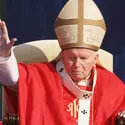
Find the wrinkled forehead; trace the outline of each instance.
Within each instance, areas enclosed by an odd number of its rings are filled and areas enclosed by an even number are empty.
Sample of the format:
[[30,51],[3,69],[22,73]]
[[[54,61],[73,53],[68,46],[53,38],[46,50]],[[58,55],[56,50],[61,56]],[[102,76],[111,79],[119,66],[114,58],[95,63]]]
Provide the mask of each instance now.
[[69,55],[84,56],[91,56],[95,54],[96,54],[96,52],[92,50],[84,48],[72,48],[70,49],[66,49],[61,52],[66,56]]

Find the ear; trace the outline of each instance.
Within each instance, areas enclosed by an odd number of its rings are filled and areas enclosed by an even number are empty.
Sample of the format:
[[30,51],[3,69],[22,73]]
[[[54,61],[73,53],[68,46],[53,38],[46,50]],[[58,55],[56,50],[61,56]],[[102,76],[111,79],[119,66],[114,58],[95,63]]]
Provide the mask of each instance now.
[[94,57],[95,61],[95,65],[96,64],[99,57],[98,53],[96,52]]
[[63,61],[64,55],[63,50],[62,52],[61,50],[60,55],[60,56]]

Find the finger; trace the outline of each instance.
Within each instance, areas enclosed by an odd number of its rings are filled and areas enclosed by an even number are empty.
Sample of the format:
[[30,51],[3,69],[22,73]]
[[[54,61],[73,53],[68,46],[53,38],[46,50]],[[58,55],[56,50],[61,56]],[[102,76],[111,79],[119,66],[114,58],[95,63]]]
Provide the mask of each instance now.
[[17,40],[17,38],[13,38],[8,45],[9,45],[9,49],[10,47],[11,49]]
[[0,18],[0,35],[2,32],[2,22]]
[[118,116],[121,116],[121,112],[120,113],[119,111]]
[[2,22],[0,18],[0,24],[1,26],[1,22]]
[[11,43],[12,47],[14,45],[17,40],[17,38],[13,38],[10,43]]
[[125,112],[124,110],[121,114],[122,118],[123,117],[125,116]]
[[8,32],[7,27],[4,21],[2,21],[2,30],[3,34],[8,35]]
[[14,38],[10,41],[16,42],[17,40],[17,38]]
[[122,112],[120,112],[119,111],[118,116],[122,117]]
[[122,111],[117,114],[122,117],[125,116],[125,111]]
[[125,114],[123,114],[124,119],[125,118]]

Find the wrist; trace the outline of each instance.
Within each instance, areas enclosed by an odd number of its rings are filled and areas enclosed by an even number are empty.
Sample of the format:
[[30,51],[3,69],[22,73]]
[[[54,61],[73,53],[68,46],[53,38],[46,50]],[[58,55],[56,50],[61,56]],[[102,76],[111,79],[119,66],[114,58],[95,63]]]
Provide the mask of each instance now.
[[11,49],[9,52],[3,53],[0,52],[0,57],[9,57],[11,54]]

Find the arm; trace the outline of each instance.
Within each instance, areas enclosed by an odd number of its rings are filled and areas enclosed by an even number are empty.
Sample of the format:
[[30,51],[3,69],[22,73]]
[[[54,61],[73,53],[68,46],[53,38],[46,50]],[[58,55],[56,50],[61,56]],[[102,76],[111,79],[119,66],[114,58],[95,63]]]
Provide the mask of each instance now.
[[11,50],[13,46],[14,42],[15,44],[16,39],[14,39],[10,41],[8,34],[7,28],[5,23],[4,22],[0,20],[0,81],[5,85],[9,87],[12,87],[17,85],[18,77],[19,77],[18,75],[18,71],[17,62],[13,53]]
[[[125,86],[123,82],[117,77],[115,77],[114,80],[115,81],[114,84],[114,88],[117,88],[115,89],[116,93],[114,93],[114,94],[116,98],[116,103],[114,103],[115,108],[114,106],[113,109],[114,107],[114,111],[112,115],[112,122],[114,121],[116,125],[125,125]],[[114,125],[113,123],[111,124]]]
[[17,62],[13,52],[10,53],[12,54],[8,57],[0,57],[0,80],[2,83],[3,84],[9,87],[10,86],[11,87],[12,86],[16,86],[17,85],[18,77],[19,79],[18,69]]

